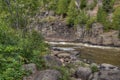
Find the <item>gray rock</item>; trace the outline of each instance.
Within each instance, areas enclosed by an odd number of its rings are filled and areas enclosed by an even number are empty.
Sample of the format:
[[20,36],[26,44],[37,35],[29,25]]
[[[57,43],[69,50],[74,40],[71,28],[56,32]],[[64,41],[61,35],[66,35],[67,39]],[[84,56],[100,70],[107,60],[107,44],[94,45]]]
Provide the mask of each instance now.
[[33,63],[29,63],[31,64],[27,64],[23,65],[23,69],[27,71],[31,71],[32,75],[34,73],[36,73],[37,69],[36,65]]
[[110,64],[109,64],[104,63],[100,65],[100,70],[117,70],[119,68]]
[[120,71],[118,70],[102,70],[93,76],[95,77],[91,80],[120,80]]
[[62,63],[57,57],[53,56],[48,55],[44,56],[44,59],[47,66],[52,67],[58,67],[62,66]]
[[60,80],[61,74],[59,71],[53,70],[43,70],[45,71],[40,71],[36,76],[34,79],[35,80]]
[[57,56],[60,58],[70,58],[71,55],[69,53],[63,52],[61,54],[60,52]]
[[77,71],[76,70],[75,74],[77,78],[81,78],[83,80],[88,80],[90,75],[92,72],[90,68],[79,67]]

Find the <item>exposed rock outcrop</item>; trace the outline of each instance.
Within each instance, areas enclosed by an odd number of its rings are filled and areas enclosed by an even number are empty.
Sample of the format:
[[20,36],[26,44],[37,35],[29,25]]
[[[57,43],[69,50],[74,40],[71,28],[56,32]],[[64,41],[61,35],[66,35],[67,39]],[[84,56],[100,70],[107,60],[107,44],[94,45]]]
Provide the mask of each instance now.
[[44,60],[46,64],[46,66],[48,66],[52,68],[54,67],[58,67],[62,66],[62,64],[60,60],[56,57],[54,56],[46,55],[45,57],[44,55]]
[[81,42],[90,43],[95,45],[99,45],[112,46],[120,46],[120,39],[118,37],[119,32],[117,31],[104,32],[103,29],[104,27],[99,23],[94,23],[91,28],[90,30],[86,30],[84,26],[83,28],[81,27],[77,27],[77,31],[76,36],[77,34],[77,40]]
[[59,71],[53,70],[43,70],[45,71],[40,71],[36,76],[34,80],[60,80],[61,74]]

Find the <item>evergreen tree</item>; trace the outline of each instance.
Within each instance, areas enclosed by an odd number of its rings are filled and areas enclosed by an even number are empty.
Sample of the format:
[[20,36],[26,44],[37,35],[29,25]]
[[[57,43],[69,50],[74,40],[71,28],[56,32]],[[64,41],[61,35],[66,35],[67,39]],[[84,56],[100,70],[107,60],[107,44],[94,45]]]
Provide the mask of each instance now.
[[70,0],[60,0],[58,1],[57,12],[59,14],[66,14],[66,13],[68,9],[68,7]]
[[76,18],[74,23],[77,25],[78,24],[79,24],[83,25],[87,23],[88,19],[89,19],[87,14],[84,10],[80,10]]
[[80,8],[83,9],[87,6],[86,5],[87,1],[85,0],[79,0],[81,1],[80,4]]
[[114,0],[103,0],[103,8],[106,12],[110,12],[113,8]]
[[120,30],[120,7],[116,8],[116,9],[113,16],[113,29]]
[[102,8],[99,8],[97,15],[97,21],[103,24],[104,28],[104,29],[108,31],[110,27],[111,24],[110,23],[108,19],[107,18],[108,15],[107,14]]
[[76,18],[78,13],[77,8],[75,2],[75,0],[71,0],[71,1],[68,8],[67,17],[67,23],[70,24],[74,24]]

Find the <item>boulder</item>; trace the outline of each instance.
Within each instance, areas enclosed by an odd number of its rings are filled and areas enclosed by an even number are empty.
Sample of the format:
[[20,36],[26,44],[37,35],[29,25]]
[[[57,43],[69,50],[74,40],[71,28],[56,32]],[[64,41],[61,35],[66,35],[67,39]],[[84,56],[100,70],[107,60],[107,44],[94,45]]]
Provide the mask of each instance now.
[[57,57],[53,56],[48,55],[44,56],[44,59],[47,66],[52,67],[58,67],[62,66],[62,63]]
[[31,64],[24,64],[23,67],[24,70],[29,71],[33,74],[34,73],[36,73],[37,69],[36,65],[33,63],[29,63]]
[[118,67],[114,66],[110,64],[109,64],[104,63],[100,65],[100,70],[118,70]]
[[120,80],[120,71],[118,70],[101,70],[101,71],[95,74],[92,80]]
[[40,71],[36,76],[34,79],[35,80],[60,80],[61,74],[59,71],[53,70],[43,70],[45,71]]
[[60,58],[70,58],[71,55],[69,53],[63,52],[61,54],[60,52],[57,56]]
[[90,75],[92,72],[90,68],[79,67],[78,70],[76,70],[75,74],[76,78],[81,78],[83,80],[88,80]]

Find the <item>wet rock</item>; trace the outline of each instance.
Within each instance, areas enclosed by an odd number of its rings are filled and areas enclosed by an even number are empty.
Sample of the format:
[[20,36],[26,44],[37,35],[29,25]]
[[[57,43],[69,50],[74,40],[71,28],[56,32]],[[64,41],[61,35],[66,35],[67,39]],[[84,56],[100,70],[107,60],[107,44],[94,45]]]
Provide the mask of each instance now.
[[60,58],[69,58],[69,60],[71,55],[69,53],[63,52],[61,54],[60,52],[57,56]]
[[48,55],[44,56],[44,59],[47,66],[52,67],[58,67],[62,66],[62,63],[57,57],[53,56]]
[[40,71],[36,76],[34,79],[35,80],[60,80],[61,74],[59,71],[53,70],[43,70],[45,71]]
[[100,70],[118,70],[118,67],[114,66],[110,64],[109,64],[104,63],[100,65]]
[[79,67],[77,71],[76,70],[75,74],[77,78],[81,78],[83,80],[88,80],[90,75],[92,72],[90,68]]

